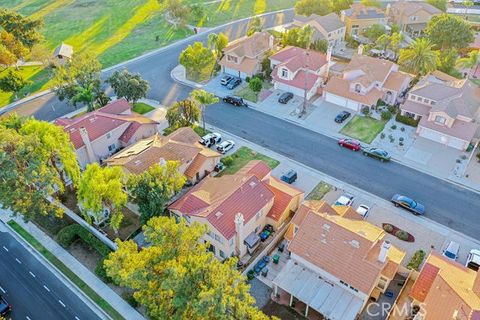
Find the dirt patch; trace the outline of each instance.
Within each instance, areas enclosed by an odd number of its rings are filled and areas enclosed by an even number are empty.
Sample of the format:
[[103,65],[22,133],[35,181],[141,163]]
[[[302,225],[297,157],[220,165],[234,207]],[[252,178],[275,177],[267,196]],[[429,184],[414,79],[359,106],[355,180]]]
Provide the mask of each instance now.
[[275,316],[283,320],[302,320],[307,319],[299,314],[293,309],[284,305],[279,304],[272,300],[270,300],[262,309],[263,312],[267,315],[271,316]]
[[124,217],[117,235],[112,228],[108,227],[103,228],[103,231],[105,231],[110,239],[114,239],[119,238],[122,240],[126,240],[130,238],[141,226],[140,221],[140,217],[132,211],[125,207],[122,209]]
[[60,201],[68,208],[74,212],[81,217],[81,213],[79,207],[78,209],[77,200],[76,191],[69,188],[66,188],[64,193],[59,196]]
[[90,247],[84,242],[80,239],[71,244],[67,251],[71,254],[78,260],[87,268],[94,273],[96,267],[98,263],[102,258],[100,254],[95,250]]

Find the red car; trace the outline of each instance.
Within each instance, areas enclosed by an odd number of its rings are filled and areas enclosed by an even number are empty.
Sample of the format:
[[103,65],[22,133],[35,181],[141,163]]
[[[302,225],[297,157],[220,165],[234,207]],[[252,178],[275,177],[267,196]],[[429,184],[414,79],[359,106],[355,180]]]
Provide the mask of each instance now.
[[341,146],[349,149],[354,151],[358,151],[361,150],[361,146],[360,142],[357,141],[352,139],[344,138],[346,139],[340,139],[338,142],[339,146]]

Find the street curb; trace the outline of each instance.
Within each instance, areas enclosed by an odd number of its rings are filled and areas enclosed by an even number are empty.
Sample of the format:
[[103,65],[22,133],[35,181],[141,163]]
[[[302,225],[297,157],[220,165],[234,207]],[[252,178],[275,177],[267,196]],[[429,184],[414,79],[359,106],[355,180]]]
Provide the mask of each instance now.
[[[94,310],[97,315],[101,315],[106,319],[112,319],[108,313],[101,308],[87,295],[75,284],[54,265],[35,248],[25,239],[19,234],[7,223],[0,218],[0,222],[3,223],[10,232],[27,250],[30,249],[34,254],[35,258],[39,261],[45,266],[65,285],[69,288],[74,290],[81,299],[90,306],[92,310]],[[91,288],[90,285],[81,279],[85,284]],[[41,245],[41,242],[32,235],[32,237],[36,239]],[[46,248],[45,249],[51,253],[51,251]],[[67,265],[67,268],[71,269]]]

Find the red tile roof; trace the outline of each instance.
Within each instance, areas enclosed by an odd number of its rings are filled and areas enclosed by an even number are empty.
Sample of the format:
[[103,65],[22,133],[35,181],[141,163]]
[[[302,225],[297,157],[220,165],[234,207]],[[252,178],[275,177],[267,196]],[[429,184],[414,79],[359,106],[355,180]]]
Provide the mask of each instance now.
[[121,114],[131,109],[131,106],[125,98],[120,98],[122,99],[119,99],[109,103],[105,106],[97,110],[104,113],[115,114]]
[[269,217],[276,221],[278,221],[281,217],[283,213],[287,208],[294,197],[294,196],[290,195],[271,185],[267,185],[269,189],[273,192],[274,196],[274,202],[272,207],[269,212],[268,211],[267,217]]
[[421,302],[424,302],[427,295],[440,269],[439,268],[428,263],[426,263],[422,269],[420,274],[417,279],[412,288],[410,294],[411,297]]
[[125,143],[129,143],[128,142],[139,128],[143,125],[137,122],[132,122],[134,123],[130,123],[130,124],[125,132],[120,136],[119,140]]
[[269,166],[264,162],[260,160],[253,160],[248,163],[242,168],[237,172],[240,174],[244,174],[246,175],[251,174],[255,175],[258,179],[263,180],[266,176],[270,174],[271,170]]

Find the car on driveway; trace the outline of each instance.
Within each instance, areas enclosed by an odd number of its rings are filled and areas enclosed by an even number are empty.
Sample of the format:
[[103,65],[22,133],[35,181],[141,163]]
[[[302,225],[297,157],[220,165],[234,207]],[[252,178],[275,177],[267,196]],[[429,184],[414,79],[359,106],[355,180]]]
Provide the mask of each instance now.
[[12,307],[0,294],[0,316],[4,317],[9,313],[11,312],[12,308]]
[[210,133],[202,137],[199,142],[203,145],[207,147],[210,147],[220,142],[222,138],[221,139],[221,134],[214,132],[212,133]]
[[341,138],[338,142],[338,145],[354,151],[358,151],[361,150],[361,146],[360,142],[352,139],[346,138],[342,139]]
[[416,215],[422,215],[425,213],[425,209],[424,205],[421,204],[408,197],[399,194],[395,194],[391,199],[391,201],[396,207],[400,206],[410,211]]
[[230,80],[231,81],[233,78],[234,77],[230,75],[226,75],[220,79],[222,80],[220,81],[221,85],[226,86]]
[[361,204],[356,210],[357,213],[364,219],[366,219],[369,213],[370,208],[367,206],[363,204]]
[[296,181],[297,177],[297,175],[296,171],[292,170],[290,170],[288,171],[282,175],[280,179],[285,182],[289,184],[290,184]]
[[362,153],[366,156],[368,156],[379,160],[382,162],[386,161],[390,161],[391,157],[389,153],[383,149],[371,147],[365,147],[363,148],[362,149]]
[[233,78],[227,83],[226,87],[227,89],[232,90],[237,87],[237,86],[241,84],[242,80],[239,78]]
[[351,113],[347,111],[343,111],[337,115],[334,120],[338,123],[343,123],[347,118],[351,116]]
[[217,146],[217,151],[221,152],[220,153],[224,154],[233,148],[235,145],[234,141],[230,140],[226,140],[222,142]]
[[480,250],[472,249],[469,253],[467,259],[466,265],[465,266],[475,271],[478,271],[480,268]]
[[459,243],[458,243],[454,241],[450,241],[449,243],[443,252],[442,255],[447,258],[451,260],[455,261],[458,259],[458,255],[460,246]]
[[353,195],[345,194],[341,196],[336,200],[336,201],[334,205],[341,206],[350,206],[352,205],[354,201],[354,197]]
[[278,102],[282,104],[286,104],[294,97],[293,93],[289,92],[285,92],[279,97]]
[[227,103],[231,104],[235,106],[246,106],[248,105],[244,102],[243,98],[236,97],[232,96],[227,96],[222,99],[222,100]]

